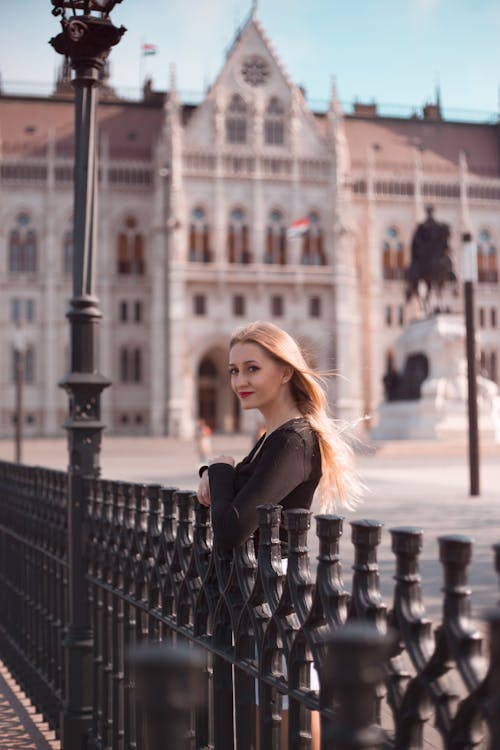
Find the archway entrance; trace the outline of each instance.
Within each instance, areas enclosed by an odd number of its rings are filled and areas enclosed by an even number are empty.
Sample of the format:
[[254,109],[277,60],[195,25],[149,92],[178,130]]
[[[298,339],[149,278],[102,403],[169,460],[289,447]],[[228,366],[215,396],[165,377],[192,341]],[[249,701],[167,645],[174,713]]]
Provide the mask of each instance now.
[[228,356],[227,350],[222,347],[215,347],[204,353],[199,363],[197,371],[197,418],[202,419],[215,431],[230,433],[239,429],[239,404],[236,405],[233,392],[231,391],[227,369]]
[[217,390],[218,370],[213,360],[209,357],[205,356],[200,363],[198,371],[198,419],[204,420],[212,429],[216,429],[217,415]]

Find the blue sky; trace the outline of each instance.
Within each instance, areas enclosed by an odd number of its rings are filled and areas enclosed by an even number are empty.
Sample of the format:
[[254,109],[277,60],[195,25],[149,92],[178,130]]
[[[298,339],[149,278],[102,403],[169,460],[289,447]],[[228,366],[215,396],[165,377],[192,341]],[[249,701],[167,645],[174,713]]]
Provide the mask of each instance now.
[[[434,97],[436,82],[440,82],[443,106],[451,115],[453,110],[498,111],[500,75],[500,2],[496,0],[258,0],[258,15],[293,80],[305,86],[309,100],[318,106],[328,98],[331,77],[335,74],[341,101],[351,102],[355,99],[419,107]],[[179,88],[184,92],[201,92],[215,77],[223,62],[225,51],[250,9],[250,0],[125,0],[113,11],[113,21],[127,27],[128,32],[112,54],[113,81],[125,92],[137,91],[141,74],[140,49],[141,41],[158,45],[159,55],[142,60],[142,72],[152,74],[156,88],[166,88],[170,62],[176,62]],[[52,16],[50,0],[18,0],[3,7],[0,34],[0,71],[6,89],[10,82],[21,82],[23,92],[49,90],[58,59],[46,42],[57,33],[59,21]]]

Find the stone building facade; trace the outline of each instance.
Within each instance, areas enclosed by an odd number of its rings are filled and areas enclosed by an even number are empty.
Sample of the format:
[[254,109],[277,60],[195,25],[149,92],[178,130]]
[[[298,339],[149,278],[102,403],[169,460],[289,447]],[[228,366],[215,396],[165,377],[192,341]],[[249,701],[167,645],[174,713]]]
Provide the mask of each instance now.
[[[100,167],[97,286],[103,314],[100,337],[101,370],[114,384],[103,396],[103,417],[112,433],[192,436],[196,418],[202,416],[219,431],[254,430],[255,415],[241,414],[227,383],[228,338],[235,327],[253,319],[271,319],[303,342],[314,365],[340,373],[329,382],[333,413],[347,420],[373,413],[382,396],[382,380],[396,335],[417,311],[404,301],[404,270],[415,225],[424,218],[426,204],[433,204],[437,218],[450,224],[454,264],[460,275],[460,234],[469,229],[478,241],[480,278],[477,288],[478,338],[482,369],[498,382],[500,346],[497,242],[500,235],[500,125],[443,121],[439,105],[428,105],[419,117],[382,118],[374,105],[355,105],[354,114],[344,114],[333,86],[327,111],[317,113],[308,108],[303,92],[291,80],[254,13],[237,35],[220,73],[199,105],[182,104],[172,75],[168,93],[155,92],[146,84],[142,102],[120,101],[105,81],[98,113]],[[62,76],[52,97],[42,98],[0,95],[0,348],[0,437],[13,434],[15,393],[14,376],[16,331],[20,324],[26,348],[26,432],[35,435],[59,435],[66,412],[66,398],[56,385],[68,366],[68,325],[63,312],[71,294],[73,105],[70,89]],[[447,289],[441,304],[453,311],[462,310],[461,287]],[[301,237],[287,238],[287,226],[306,216],[310,227]]]

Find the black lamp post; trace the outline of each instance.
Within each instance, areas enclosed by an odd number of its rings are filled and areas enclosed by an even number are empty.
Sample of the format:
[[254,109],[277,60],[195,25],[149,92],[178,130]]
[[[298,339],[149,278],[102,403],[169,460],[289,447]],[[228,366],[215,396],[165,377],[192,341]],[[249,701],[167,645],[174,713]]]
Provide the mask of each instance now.
[[92,677],[93,639],[87,593],[85,553],[82,524],[84,508],[84,479],[98,476],[101,435],[104,426],[101,421],[100,394],[111,383],[98,371],[98,326],[101,316],[98,301],[94,294],[94,253],[96,233],[96,189],[97,183],[95,127],[97,88],[100,73],[112,47],[118,43],[126,29],[114,27],[108,15],[119,0],[52,0],[53,14],[61,17],[62,32],[50,41],[55,50],[69,59],[74,72],[75,104],[74,230],[73,293],[69,308],[71,362],[70,371],[60,383],[69,395],[69,417],[65,425],[68,432],[69,461],[68,474],[68,537],[69,621],[66,645],[66,693],[62,719],[62,750],[82,750],[86,748],[92,713]]
[[466,327],[466,348],[468,383],[468,422],[469,444],[470,492],[470,496],[478,496],[480,492],[479,463],[479,442],[478,427],[476,367],[474,315],[474,284],[477,280],[477,249],[469,232],[462,234],[462,247],[463,253],[462,268],[464,283],[465,319]]

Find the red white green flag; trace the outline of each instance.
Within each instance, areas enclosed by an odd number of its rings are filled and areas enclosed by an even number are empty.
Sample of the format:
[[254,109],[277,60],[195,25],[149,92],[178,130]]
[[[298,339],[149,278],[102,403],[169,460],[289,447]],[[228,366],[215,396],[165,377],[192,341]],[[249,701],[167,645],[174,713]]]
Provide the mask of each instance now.
[[310,220],[308,216],[293,221],[287,230],[287,237],[290,238],[301,236],[309,230],[310,226]]
[[150,56],[155,55],[159,52],[158,51],[157,45],[153,44],[149,44],[145,43],[146,44],[142,44],[142,52],[143,56]]

